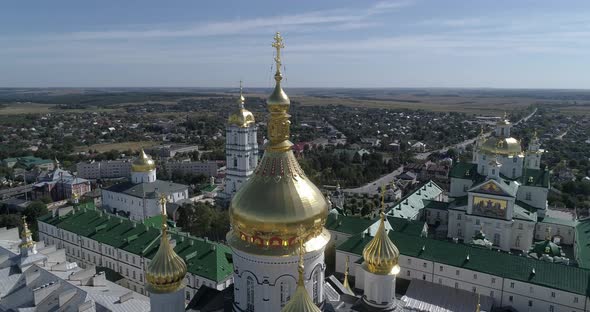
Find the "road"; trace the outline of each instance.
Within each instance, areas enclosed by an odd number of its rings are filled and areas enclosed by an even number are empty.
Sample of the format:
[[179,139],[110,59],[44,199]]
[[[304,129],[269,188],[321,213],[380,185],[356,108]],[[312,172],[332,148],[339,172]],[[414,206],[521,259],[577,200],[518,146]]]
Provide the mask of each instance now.
[[389,184],[394,181],[394,177],[402,173],[403,171],[403,166],[399,167],[392,172],[379,178],[379,179],[373,181],[367,184],[357,188],[343,189],[344,192],[351,193],[359,193],[378,194],[378,187],[384,185]]
[[[378,187],[384,185],[389,184],[394,181],[394,177],[402,173],[403,171],[403,165],[392,172],[377,179],[367,184],[357,188],[343,189],[344,192],[357,193],[361,193],[378,194]],[[462,148],[470,144],[474,144],[475,138],[473,138],[448,147],[445,147],[436,151],[437,152],[442,153],[446,152],[450,148]],[[515,125],[528,121],[537,112],[537,108],[533,112],[515,123]],[[430,151],[431,152],[420,153],[415,156],[416,159],[426,159],[429,155],[435,151]],[[491,135],[491,131],[487,133],[483,133],[486,138]]]
[[[465,147],[470,144],[474,143],[476,138],[472,138],[464,141],[457,144],[445,147],[438,150],[422,153],[416,154],[414,158],[419,160],[423,160],[427,159],[429,155],[435,152],[441,153],[445,153],[451,148],[457,149],[461,149]],[[537,112],[536,108],[532,113],[524,117],[515,123],[514,122],[514,126],[527,121]],[[484,133],[484,137],[486,137],[490,136],[492,132],[487,132],[489,133]]]

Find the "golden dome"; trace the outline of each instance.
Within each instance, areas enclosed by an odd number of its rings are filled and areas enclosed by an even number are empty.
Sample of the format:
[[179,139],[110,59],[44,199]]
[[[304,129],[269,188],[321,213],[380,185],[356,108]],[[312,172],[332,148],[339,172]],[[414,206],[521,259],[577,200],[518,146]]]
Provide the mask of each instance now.
[[255,123],[254,115],[248,110],[244,108],[245,99],[242,92],[242,86],[240,81],[240,95],[237,102],[238,104],[238,109],[231,114],[228,118],[228,124],[233,125],[244,128],[249,126]]
[[400,252],[388,236],[385,227],[385,216],[384,212],[381,212],[381,218],[379,227],[375,235],[368,245],[366,245],[363,251],[364,265],[371,273],[384,275],[391,274],[396,274],[399,269],[398,262]]
[[489,137],[482,145],[479,150],[488,154],[505,155],[503,156],[513,155],[511,156],[522,154],[521,142],[514,138]]
[[148,286],[148,290],[153,293],[169,293],[174,292],[183,287],[183,281],[187,271],[187,267],[184,261],[174,250],[170,244],[167,231],[166,199],[163,195],[160,199],[162,210],[162,229],[160,245],[155,255],[149,264],[146,273],[146,279]]
[[148,172],[156,169],[156,166],[154,160],[149,156],[148,156],[142,148],[140,152],[138,157],[136,158],[132,164],[132,172]]
[[[279,255],[294,254],[297,247],[293,245],[300,235],[304,236],[306,250],[310,251],[324,246],[330,235],[324,228],[328,212],[328,204],[322,193],[305,175],[298,163],[291,149],[292,144],[289,140],[289,127],[288,102],[271,102],[269,97],[268,105],[271,112],[268,124],[268,135],[270,139],[264,154],[253,175],[236,193],[230,204],[230,216],[232,227],[227,239],[232,247],[253,253],[259,253]],[[280,64],[280,49],[283,45],[281,37],[277,34],[273,46],[277,48],[277,57],[275,61]],[[285,93],[280,86],[280,66],[277,66],[275,77],[279,94]]]
[[316,306],[313,301],[310,297],[304,285],[303,277],[304,273],[303,254],[304,250],[300,250],[300,258],[298,268],[298,280],[296,289],[293,295],[289,301],[280,312],[321,312],[321,309]]

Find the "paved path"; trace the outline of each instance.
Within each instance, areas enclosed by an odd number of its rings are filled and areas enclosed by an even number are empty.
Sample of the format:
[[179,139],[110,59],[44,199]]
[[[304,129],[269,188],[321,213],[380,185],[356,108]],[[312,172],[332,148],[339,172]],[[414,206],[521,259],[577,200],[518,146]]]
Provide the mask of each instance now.
[[403,172],[403,165],[392,172],[383,176],[378,179],[367,184],[357,188],[343,189],[344,192],[357,193],[361,193],[378,194],[378,187],[384,185],[389,184],[395,179],[393,178]]

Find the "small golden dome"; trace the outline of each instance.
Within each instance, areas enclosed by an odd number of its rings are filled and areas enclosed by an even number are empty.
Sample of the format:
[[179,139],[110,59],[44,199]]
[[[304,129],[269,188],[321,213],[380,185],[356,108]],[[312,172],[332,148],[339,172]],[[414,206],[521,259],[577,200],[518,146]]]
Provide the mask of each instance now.
[[156,169],[155,161],[149,156],[148,156],[142,148],[140,152],[138,157],[136,158],[132,164],[132,172],[149,172]]
[[[292,144],[289,140],[289,128],[288,99],[286,95],[281,100],[275,101],[272,94],[267,102],[270,113],[268,124],[268,135],[270,139],[263,156],[254,173],[239,190],[230,203],[230,217],[232,229],[228,235],[228,241],[232,247],[253,253],[280,255],[293,254],[296,250],[294,244],[302,234],[306,241],[305,248],[309,251],[324,247],[330,235],[324,228],[328,212],[328,204],[322,193],[304,174],[291,149]],[[280,49],[284,47],[281,36],[277,33],[273,47],[277,48],[277,71],[275,78],[277,86],[274,94],[285,94],[280,85],[281,76],[280,69]]]
[[298,280],[296,289],[293,295],[289,301],[280,312],[321,312],[321,309],[316,306],[313,301],[310,297],[304,285],[303,277],[304,273],[303,254],[303,247],[300,247],[300,258],[298,268]]
[[255,123],[254,117],[252,113],[244,107],[245,99],[242,92],[242,86],[240,81],[240,95],[237,102],[238,104],[238,109],[231,114],[228,118],[228,124],[233,125],[244,128],[249,126]]
[[479,150],[488,154],[494,154],[507,156],[511,155],[513,156],[521,154],[522,150],[520,142],[516,139],[511,137],[507,138],[494,137],[490,137],[484,142]]
[[382,211],[381,216],[380,225],[374,237],[365,247],[363,251],[364,264],[371,273],[384,275],[391,274],[396,274],[399,268],[398,263],[400,253],[398,249],[388,236],[385,227],[385,215]]
[[174,292],[183,287],[183,281],[187,272],[187,267],[184,261],[174,250],[170,244],[167,230],[166,200],[165,196],[161,196],[160,201],[162,208],[162,232],[160,245],[155,255],[149,264],[146,273],[146,279],[148,286],[148,290],[153,293],[169,293]]

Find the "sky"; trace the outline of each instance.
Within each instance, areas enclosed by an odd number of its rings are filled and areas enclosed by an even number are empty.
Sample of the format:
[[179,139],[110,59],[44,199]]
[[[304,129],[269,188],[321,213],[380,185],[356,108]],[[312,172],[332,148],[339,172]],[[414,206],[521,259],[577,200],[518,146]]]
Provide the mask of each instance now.
[[283,63],[285,67],[285,87],[323,87],[394,88],[398,87],[531,88],[590,89],[590,1],[515,0],[395,0],[373,1],[329,0],[266,1],[126,0],[81,1],[77,0],[29,1],[30,0],[0,2],[0,87],[236,87],[242,79],[245,87],[271,87],[274,48],[270,47],[274,33],[279,30],[284,38]]

